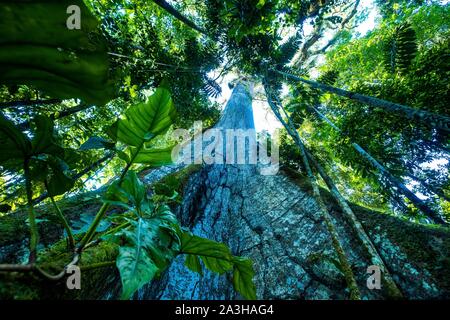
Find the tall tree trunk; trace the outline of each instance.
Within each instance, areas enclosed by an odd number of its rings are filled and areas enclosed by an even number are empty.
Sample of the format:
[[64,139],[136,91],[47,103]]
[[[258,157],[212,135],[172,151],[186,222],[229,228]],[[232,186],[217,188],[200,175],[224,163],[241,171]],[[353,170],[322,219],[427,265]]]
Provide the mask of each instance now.
[[415,120],[431,128],[434,128],[446,131],[450,131],[450,118],[445,116],[440,115],[402,105],[377,98],[356,93],[348,91],[302,78],[288,73],[276,70],[272,70],[284,76],[307,84],[314,88],[348,98],[362,103],[381,108],[387,111],[402,114],[408,118]]
[[[397,178],[391,174],[388,170],[363,148],[359,144],[352,142],[351,144],[354,149],[363,157],[384,177],[402,194],[410,200],[414,205],[428,216],[434,223],[443,224],[447,223],[439,214],[433,210],[428,206],[421,200],[411,191]],[[324,115],[315,108],[306,108],[311,112],[313,112],[318,115],[321,119],[327,123],[334,129],[339,132],[341,131],[335,124]]]

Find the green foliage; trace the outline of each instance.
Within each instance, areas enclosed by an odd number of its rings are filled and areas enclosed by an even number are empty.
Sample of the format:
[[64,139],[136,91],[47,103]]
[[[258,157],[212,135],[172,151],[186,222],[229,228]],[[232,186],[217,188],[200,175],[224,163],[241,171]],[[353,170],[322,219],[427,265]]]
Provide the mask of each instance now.
[[416,41],[417,41],[416,33],[412,27],[409,23],[405,23],[400,26],[396,28],[394,34],[391,38],[386,49],[386,61],[387,69],[392,73],[398,72],[402,74],[407,73],[411,65],[413,60],[416,56],[418,50]]
[[31,149],[31,142],[19,129],[15,127],[13,123],[9,120],[2,114],[0,114],[0,134],[1,132],[0,141],[0,163],[2,167],[7,168],[17,168],[17,160],[22,161],[30,153]]
[[0,135],[1,147],[5,148],[2,152],[3,157],[0,157],[0,164],[3,168],[15,171],[19,171],[23,167],[25,162],[31,166],[31,174],[30,179],[43,182],[47,180],[49,195],[53,196],[62,194],[73,187],[74,181],[68,175],[68,165],[63,161],[65,151],[62,147],[58,145],[55,139],[53,126],[53,122],[45,116],[37,116],[34,121],[34,135],[32,139],[29,138],[23,133],[9,120],[0,113]]
[[108,133],[113,140],[127,144],[127,154],[120,157],[130,163],[141,163],[151,165],[161,165],[171,163],[171,148],[159,149],[152,149],[149,142],[157,136],[165,133],[173,123],[175,116],[175,109],[169,91],[163,87],[159,87],[146,103],[139,103],[132,106],[126,110],[125,117],[120,119],[112,125]]
[[[94,239],[119,246],[119,253],[116,262],[122,281],[122,298],[128,299],[141,287],[162,273],[177,255],[186,254],[185,267],[202,275],[206,269],[219,274],[230,273],[235,290],[244,298],[255,299],[254,272],[251,260],[234,256],[226,245],[194,235],[182,228],[168,206],[180,201],[183,187],[192,170],[168,177],[153,186],[151,198],[138,176],[137,170],[171,163],[171,149],[164,136],[172,125],[187,127],[195,120],[202,120],[208,125],[214,124],[220,116],[220,108],[208,98],[221,95],[220,78],[232,69],[258,80],[266,74],[267,67],[284,68],[307,42],[303,35],[308,22],[324,37],[323,27],[335,27],[344,22],[338,13],[349,6],[347,1],[228,0],[184,1],[172,2],[174,8],[200,26],[207,26],[206,35],[200,34],[151,1],[82,1],[23,0],[1,2],[0,10],[0,99],[5,103],[0,114],[0,165],[4,172],[1,182],[16,201],[24,195],[18,184],[25,185],[32,218],[34,195],[58,197],[70,190],[81,191],[95,159],[115,155],[110,164],[91,175],[103,183],[116,175],[102,199],[103,205],[94,219],[88,218],[74,227],[81,238],[78,249],[82,252]],[[295,125],[339,188],[351,201],[387,211],[390,205],[386,200],[389,196],[397,211],[398,194],[351,147],[352,140],[362,145],[405,184],[414,176],[422,181],[413,190],[425,194],[440,212],[449,216],[449,202],[441,198],[449,195],[448,162],[437,169],[422,169],[422,165],[437,159],[448,159],[448,136],[390,114],[313,90],[303,85],[292,85],[287,106]],[[339,31],[334,43],[337,47],[327,53],[318,81],[448,116],[448,55],[449,49],[448,6],[421,1],[378,1],[384,18],[377,28],[363,37],[355,35],[351,28]],[[282,162],[297,169],[301,160],[295,144],[283,136]],[[81,30],[66,29],[67,7],[74,4],[81,8]],[[335,132],[310,113],[315,106],[341,128],[343,133]],[[407,203],[401,210],[412,221],[422,221],[420,214]],[[300,73],[309,68],[302,59],[299,63]],[[281,92],[281,83],[274,83],[275,91]],[[10,204],[1,204],[1,210],[8,210]],[[112,126],[110,120],[122,115]],[[110,212],[110,206],[121,207]]]
[[[0,6],[0,84],[13,85],[23,84],[32,85],[54,97],[63,98],[79,97],[88,103],[103,104],[112,99],[114,92],[109,75],[109,66],[107,56],[107,43],[99,31],[97,21],[82,1],[58,1],[43,0],[39,1],[3,1]],[[66,26],[66,20],[70,17],[66,12],[69,5],[77,5],[81,10],[81,29],[70,30]]]
[[[157,212],[150,216],[144,215],[136,221],[130,220],[130,228],[116,233],[115,237],[119,238],[120,248],[116,263],[120,273],[123,287],[122,298],[129,299],[139,288],[148,283],[157,275],[167,267],[174,255],[176,245],[175,236],[171,228],[174,217],[171,213],[162,215]],[[160,209],[159,212],[164,212]]]
[[221,274],[232,270],[233,274],[233,283],[234,289],[247,299],[256,299],[256,289],[253,280],[254,274],[253,265],[250,259],[246,258],[238,257],[232,255],[229,248],[225,244],[220,243],[193,235],[189,232],[181,232],[180,239],[181,240],[180,253],[187,254],[185,264],[189,269],[202,275],[203,271],[200,263],[200,259],[206,268],[211,271]]
[[[381,176],[352,148],[350,141],[356,142],[363,147],[401,181],[413,190],[427,196],[428,204],[445,216],[448,211],[447,201],[442,197],[448,187],[448,163],[432,169],[424,169],[435,160],[448,161],[448,135],[430,130],[417,122],[402,119],[394,114],[375,109],[327,94],[321,95],[319,101],[309,99],[303,88],[292,87],[294,98],[289,102],[299,121],[311,148],[325,159],[329,172],[347,197],[353,201],[369,207],[389,210],[388,205],[408,219],[415,221],[423,221],[421,215],[405,202],[395,189]],[[403,13],[383,19],[377,28],[361,38],[355,38],[339,45],[328,53],[318,81],[356,92],[443,115],[448,115],[448,55],[448,28],[441,15],[448,15],[448,6],[433,4],[407,8],[400,4]],[[315,106],[343,131],[341,135],[307,110],[310,104]],[[411,177],[417,176],[425,179],[420,182]],[[386,66],[386,53],[389,53],[389,64]]]
[[167,89],[161,87],[156,90],[146,103],[141,103],[134,105],[127,110],[123,119],[119,119],[112,129],[112,137],[121,142],[133,147],[139,147],[152,139],[157,135],[165,133],[173,122],[175,111],[174,106],[169,93]]

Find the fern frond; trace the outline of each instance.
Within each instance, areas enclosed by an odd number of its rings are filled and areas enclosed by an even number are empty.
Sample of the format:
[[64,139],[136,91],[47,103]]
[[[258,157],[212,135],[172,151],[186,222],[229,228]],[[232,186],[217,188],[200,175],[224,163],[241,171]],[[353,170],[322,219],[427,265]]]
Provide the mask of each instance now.
[[412,62],[416,56],[418,50],[416,33],[410,23],[405,23],[398,27],[397,27],[393,35],[387,43],[385,47],[385,67],[392,73],[397,73],[404,74],[408,72]]
[[219,97],[221,95],[222,91],[222,90],[219,84],[215,81],[214,80],[207,77],[205,80],[206,82],[203,88],[202,87],[202,91],[210,97],[215,98]]

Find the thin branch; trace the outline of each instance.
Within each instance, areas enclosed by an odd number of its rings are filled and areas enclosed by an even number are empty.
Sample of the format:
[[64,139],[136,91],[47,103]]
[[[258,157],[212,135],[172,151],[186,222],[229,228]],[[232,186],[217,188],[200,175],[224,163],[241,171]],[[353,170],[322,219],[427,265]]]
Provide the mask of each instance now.
[[9,108],[14,108],[32,106],[38,106],[54,104],[60,103],[63,101],[60,99],[48,99],[44,100],[22,100],[7,102],[2,103],[0,106],[1,110]]
[[167,2],[163,0],[153,0],[153,2],[165,10],[170,14],[188,26],[201,33],[205,35],[207,35],[207,33],[204,29],[199,27],[193,22],[179,12],[171,5]]

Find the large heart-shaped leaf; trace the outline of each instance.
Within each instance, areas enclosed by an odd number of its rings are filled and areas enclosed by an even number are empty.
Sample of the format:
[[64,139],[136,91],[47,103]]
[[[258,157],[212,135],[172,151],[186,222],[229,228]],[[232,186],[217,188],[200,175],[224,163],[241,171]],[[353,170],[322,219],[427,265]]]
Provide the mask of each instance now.
[[152,140],[156,136],[165,133],[172,124],[175,116],[175,108],[169,92],[166,88],[160,86],[155,92],[145,103],[137,103],[126,110],[124,118],[118,120],[111,128],[110,132],[115,139],[126,144],[131,147],[142,148],[145,142]]
[[[106,39],[102,36],[98,21],[81,0],[14,0],[12,1],[1,1],[0,6],[0,84],[12,85],[21,84],[32,85],[54,97],[61,98],[80,98],[87,103],[98,104],[103,104],[112,99],[114,95],[113,82],[110,78]],[[67,9],[71,6],[79,9],[80,29],[69,29],[66,23],[70,16],[78,12]]]

